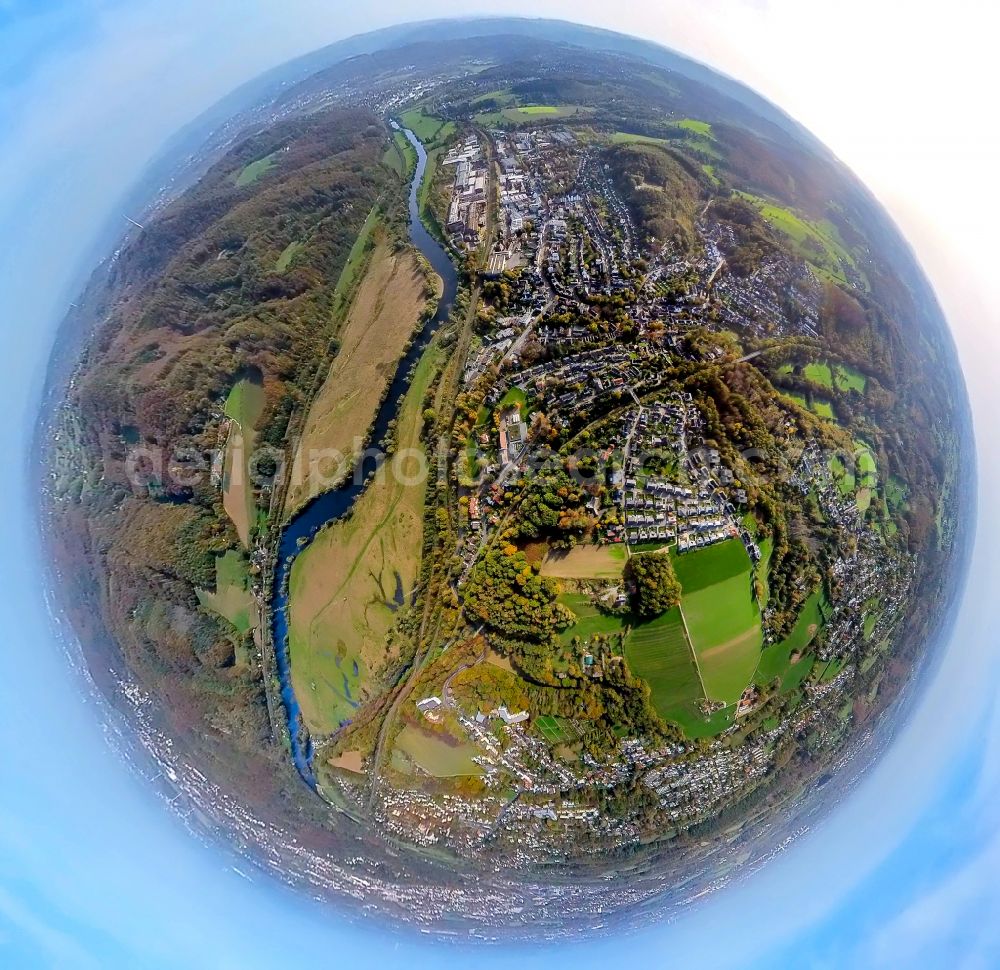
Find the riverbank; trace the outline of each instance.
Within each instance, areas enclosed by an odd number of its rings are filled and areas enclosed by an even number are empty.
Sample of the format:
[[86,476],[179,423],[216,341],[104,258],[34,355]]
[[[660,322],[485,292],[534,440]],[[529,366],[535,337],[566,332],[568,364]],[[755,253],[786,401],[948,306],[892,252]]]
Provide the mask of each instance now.
[[[276,547],[275,564],[270,590],[270,613],[268,626],[271,636],[276,676],[289,739],[291,757],[301,777],[312,788],[316,784],[312,766],[312,742],[302,717],[302,708],[293,686],[289,645],[289,582],[294,561],[323,528],[348,516],[369,482],[369,478],[385,460],[384,446],[379,445],[377,456],[363,457],[344,484],[306,504],[285,526]],[[398,364],[394,375],[378,409],[371,433],[371,441],[383,443],[399,410],[400,401],[410,384],[411,372],[427,348],[432,337],[448,318],[458,290],[458,274],[447,252],[424,225],[420,210],[420,190],[427,171],[427,154],[411,130],[402,129],[417,156],[417,165],[411,179],[408,200],[408,226],[411,241],[442,280],[442,293],[436,310]]]

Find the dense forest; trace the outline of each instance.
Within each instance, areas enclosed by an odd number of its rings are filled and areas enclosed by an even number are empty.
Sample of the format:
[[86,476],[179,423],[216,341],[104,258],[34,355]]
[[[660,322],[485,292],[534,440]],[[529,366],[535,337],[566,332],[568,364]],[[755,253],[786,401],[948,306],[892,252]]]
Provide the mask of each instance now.
[[[80,585],[96,584],[106,625],[143,681],[162,694],[175,728],[203,739],[214,734],[253,751],[270,733],[263,684],[244,659],[253,648],[249,635],[200,605],[196,589],[214,589],[218,556],[240,544],[209,462],[223,442],[224,404],[236,381],[247,375],[262,388],[263,402],[251,433],[262,444],[283,449],[289,428],[337,350],[336,331],[344,296],[336,290],[349,253],[370,213],[377,206],[389,231],[404,239],[405,183],[381,161],[390,137],[382,120],[361,109],[339,109],[281,123],[237,143],[193,188],[156,215],[122,250],[110,275],[110,311],[85,356],[73,400],[80,418],[77,456],[82,468],[60,513],[64,540],[90,568]],[[250,528],[266,528],[268,469],[262,468],[261,519]]]

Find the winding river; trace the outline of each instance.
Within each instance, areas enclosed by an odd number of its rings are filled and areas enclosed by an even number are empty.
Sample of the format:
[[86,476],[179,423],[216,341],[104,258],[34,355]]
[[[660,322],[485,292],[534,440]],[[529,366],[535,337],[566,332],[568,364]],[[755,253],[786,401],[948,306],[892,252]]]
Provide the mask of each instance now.
[[[321,495],[305,507],[284,527],[279,544],[273,587],[272,614],[272,631],[281,696],[286,714],[294,763],[301,776],[312,787],[316,787],[312,765],[312,743],[300,723],[301,710],[292,685],[288,641],[288,582],[295,558],[324,526],[345,516],[364,489],[367,475],[381,464],[386,456],[381,452],[378,456],[366,458],[341,487]],[[423,352],[434,333],[448,317],[457,292],[458,276],[447,251],[427,230],[420,217],[418,198],[427,163],[426,151],[411,130],[401,129],[393,122],[393,129],[402,130],[416,152],[417,164],[409,189],[409,233],[412,242],[443,281],[443,293],[435,314],[428,321],[411,347],[399,362],[392,381],[375,418],[371,438],[372,442],[382,442],[390,422],[396,415],[400,396],[408,388],[411,368]]]

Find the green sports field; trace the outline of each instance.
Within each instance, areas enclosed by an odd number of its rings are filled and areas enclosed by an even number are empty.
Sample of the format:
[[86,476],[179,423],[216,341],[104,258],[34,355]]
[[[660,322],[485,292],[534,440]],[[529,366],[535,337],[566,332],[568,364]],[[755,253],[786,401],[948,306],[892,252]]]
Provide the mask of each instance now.
[[554,744],[563,743],[577,740],[580,736],[580,732],[573,721],[552,715],[539,715],[533,719],[534,726],[547,741]]

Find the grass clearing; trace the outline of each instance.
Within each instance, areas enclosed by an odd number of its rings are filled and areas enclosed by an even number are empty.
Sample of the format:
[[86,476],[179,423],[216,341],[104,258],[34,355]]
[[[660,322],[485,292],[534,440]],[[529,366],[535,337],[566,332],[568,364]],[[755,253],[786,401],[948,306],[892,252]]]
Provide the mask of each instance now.
[[[409,601],[418,575],[422,542],[425,483],[404,484],[411,470],[405,463],[399,476],[384,468],[358,499],[351,516],[322,531],[295,560],[289,582],[289,651],[293,684],[309,729],[318,736],[334,732],[364,700],[371,677],[396,655],[385,640],[396,622],[397,592],[402,589],[404,601]],[[403,403],[398,420],[398,452],[420,447],[423,399],[439,366],[440,352],[433,342],[421,359]]]
[[403,753],[417,766],[434,777],[456,777],[483,774],[483,769],[470,759],[480,753],[475,746],[467,742],[461,742],[448,735],[426,732],[413,725],[406,725],[396,739],[395,748]]
[[602,579],[621,580],[626,560],[625,548],[622,543],[603,545],[589,544],[577,546],[568,551],[560,551],[549,550],[542,561],[540,571],[543,576],[567,579]]
[[473,118],[476,123],[485,127],[497,127],[505,124],[516,125],[534,122],[541,120],[581,119],[593,114],[594,108],[582,105],[530,105],[519,107],[505,107],[498,110],[477,113]]
[[806,365],[803,369],[803,376],[807,379],[828,389],[832,389],[834,385],[834,379],[833,372],[829,364],[824,362],[814,362]]
[[400,120],[404,127],[410,129],[417,138],[426,146],[441,143],[450,137],[455,131],[455,124],[429,112],[422,106],[417,108],[407,110],[401,114]]
[[369,213],[348,255],[334,291],[332,305],[332,318],[335,324],[340,322],[349,307],[356,288],[358,278],[365,266],[367,257],[373,245],[372,239],[376,226],[380,225],[381,215],[377,205]]
[[810,402],[810,409],[818,416],[824,419],[832,421],[836,421],[836,416],[832,405],[829,401],[813,396]]
[[234,178],[235,185],[240,188],[254,183],[276,167],[278,152],[274,152],[245,166]]
[[762,639],[759,608],[751,590],[752,564],[741,540],[733,539],[705,548],[674,556],[674,566],[683,591],[681,609],[708,698],[730,705],[736,703],[752,678],[760,657]]
[[687,130],[704,137],[714,138],[711,124],[707,122],[695,119],[687,118],[676,123],[677,127]]
[[841,237],[835,225],[828,219],[814,221],[764,198],[743,192],[739,194],[757,207],[767,222],[784,235],[788,237],[797,253],[809,262],[827,278],[843,284],[849,283],[845,269],[857,270],[856,259]]
[[834,380],[836,388],[843,392],[851,392],[864,393],[867,385],[867,377],[856,369],[838,363],[834,369]]
[[625,654],[630,670],[650,685],[652,706],[662,718],[678,724],[687,733],[704,725],[705,718],[699,707],[705,696],[679,608],[675,607],[654,620],[634,626],[626,640]]
[[604,613],[595,606],[588,595],[577,593],[563,593],[558,597],[559,601],[571,609],[577,617],[577,622],[560,634],[560,640],[565,644],[569,644],[578,636],[586,643],[595,635],[613,635],[623,632],[627,624],[627,617]]
[[823,624],[823,595],[821,590],[816,590],[804,603],[789,636],[782,642],[765,646],[753,679],[757,685],[766,686],[776,679],[781,679],[781,693],[786,693],[799,687],[813,667],[814,657],[806,652]]
[[850,460],[845,461],[844,457],[836,455],[830,457],[829,468],[839,493],[845,498],[854,495],[858,510],[863,513],[869,508],[879,484],[876,459],[870,447],[862,440],[854,439],[854,454]]
[[617,131],[611,134],[610,139],[613,144],[649,144],[662,146],[670,144],[668,140],[664,138],[621,131]]
[[500,400],[496,406],[496,410],[501,411],[516,405],[523,416],[527,405],[527,396],[524,390],[517,386],[512,386]]
[[579,738],[580,733],[572,721],[552,715],[539,715],[533,719],[533,725],[548,743],[556,744],[574,741]]
[[275,265],[276,272],[285,272],[289,267],[296,254],[301,250],[304,244],[300,241],[296,240],[289,243],[280,255]]
[[224,509],[231,520],[244,547],[249,547],[251,531],[257,519],[255,494],[249,471],[249,463],[253,453],[255,441],[255,425],[263,409],[265,401],[263,386],[257,378],[245,377],[238,380],[231,390],[224,406],[224,413],[231,419],[223,463],[222,493]]
[[330,367],[327,377],[312,403],[295,451],[286,508],[288,515],[325,490],[334,486],[353,469],[381,400],[410,339],[416,329],[427,299],[425,277],[411,251],[394,252],[390,239],[382,238],[377,242],[340,334],[340,348]]
[[246,560],[239,550],[230,550],[216,558],[216,587],[214,592],[198,589],[196,593],[200,604],[204,607],[213,611],[230,622],[239,634],[246,634],[258,623],[257,606],[250,590],[250,582]]
[[829,459],[829,467],[835,483],[841,495],[845,497],[853,493],[855,489],[856,482],[856,478],[853,472],[843,460],[840,456],[834,455]]
[[865,615],[863,623],[863,634],[866,641],[870,640],[878,621],[878,615],[873,612]]
[[506,89],[500,89],[482,94],[472,99],[469,104],[476,105],[481,104],[487,101],[493,101],[504,106],[512,104],[517,101],[517,97],[510,91]]
[[394,129],[391,143],[384,154],[382,160],[385,165],[394,171],[403,179],[408,179],[416,168],[417,162],[416,152],[404,133]]

